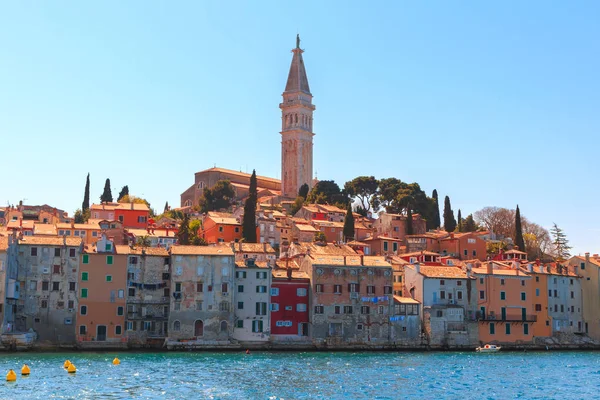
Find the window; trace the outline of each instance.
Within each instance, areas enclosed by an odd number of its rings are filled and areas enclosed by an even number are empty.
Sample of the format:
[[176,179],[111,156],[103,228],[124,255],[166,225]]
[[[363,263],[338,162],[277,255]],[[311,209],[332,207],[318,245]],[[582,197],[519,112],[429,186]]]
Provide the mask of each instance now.
[[462,286],[462,281],[460,280],[457,281],[457,286]]
[[124,298],[124,291],[123,289],[119,289],[118,292],[118,298]]
[[81,293],[80,297],[83,298],[87,298],[88,296],[88,289],[86,288],[83,288],[81,289]]
[[242,285],[238,285],[237,291],[239,292],[237,293],[243,293],[244,291],[244,286]]
[[342,285],[334,285],[334,294],[341,294],[342,292]]
[[481,277],[479,279],[480,284],[484,284],[484,279],[485,278]]
[[440,280],[440,286],[444,286],[445,284],[445,280]]
[[263,285],[258,285],[260,286],[256,286],[256,292],[259,293],[266,293],[267,291],[267,287]]
[[307,289],[305,288],[298,288],[297,291],[297,296],[299,297],[303,297],[307,296]]
[[536,278],[536,282],[539,282],[539,276],[534,277]]
[[554,293],[554,297],[557,298],[558,298],[557,290],[555,288]]
[[570,298],[573,299],[574,299],[574,293],[572,290],[570,293]]
[[370,314],[370,307],[368,306],[361,306],[360,310],[361,314]]
[[37,247],[31,247],[30,251],[30,255],[33,256],[37,256],[38,252],[37,251]]
[[324,306],[320,305],[318,305],[314,307],[314,313],[317,314],[324,314]]
[[536,292],[535,290],[536,296],[540,296],[540,289],[538,288],[536,288]]
[[239,227],[236,226],[234,229],[235,233],[239,233]]
[[436,317],[441,318],[443,317],[443,311],[441,310],[437,310],[436,313]]
[[36,291],[37,289],[37,281],[35,280],[30,280],[29,283],[29,290],[31,290]]
[[505,327],[505,331],[506,335],[510,335],[511,333],[511,327],[510,323],[506,323]]
[[521,286],[525,286],[525,280],[521,280],[520,283],[521,281]]
[[363,324],[357,324],[357,330],[363,330]]
[[464,256],[468,256],[468,251],[466,248],[464,251]]
[[124,314],[124,307],[120,306],[118,306],[117,309],[117,316],[123,316]]
[[457,291],[457,298],[458,300],[462,300],[463,299],[463,295],[462,291]]
[[501,285],[505,285],[505,279],[501,279],[500,282]]
[[500,293],[500,300],[506,300],[506,292],[502,291]]
[[48,291],[49,289],[49,282],[47,281],[43,281],[42,284],[42,291]]
[[129,263],[133,265],[139,264],[138,263],[138,257],[136,256],[130,256],[129,259]]
[[446,297],[446,292],[442,290],[441,292],[440,290],[440,299],[445,299]]
[[228,283],[222,283],[221,292],[224,294],[228,293]]
[[259,271],[261,272],[256,272],[256,278],[259,279],[267,279],[267,272],[265,272]]
[[397,252],[398,248],[398,244],[397,242],[393,242],[392,244],[393,250],[393,252]]
[[197,282],[196,287],[196,291],[199,293],[203,292],[203,283],[201,282]]
[[271,303],[270,308],[271,311],[279,311],[279,304],[277,303]]
[[573,285],[574,283],[573,279],[570,279],[570,285]]
[[246,271],[236,271],[236,278],[240,278],[245,279],[246,277]]
[[145,223],[146,221],[146,217],[144,216],[138,216],[138,221],[136,222],[141,223]]
[[85,305],[81,305],[80,308],[80,315],[87,315],[87,306]]
[[107,256],[106,257],[106,264],[108,265],[112,265],[113,263],[113,256],[111,255]]
[[115,328],[115,335],[121,335],[122,333],[122,326],[120,325],[116,325]]
[[132,297],[135,296],[136,290],[134,287],[130,287],[129,289],[128,287],[128,296]]
[[54,251],[54,256],[56,257],[60,257],[61,253],[61,249],[59,248],[55,248]]
[[261,320],[253,320],[252,323],[252,332],[256,333],[261,332],[263,332],[263,321]]
[[385,241],[383,243],[383,251],[386,252],[388,251],[388,243],[389,242]]
[[367,285],[367,294],[375,294],[375,286],[371,285]]
[[344,306],[344,314],[353,314],[353,306]]
[[585,262],[581,262],[580,264],[580,268],[583,270],[585,270]]
[[535,304],[535,311],[537,312],[542,311],[542,307],[541,304]]
[[53,282],[52,283],[52,291],[59,291],[60,289],[60,282],[55,282],[57,281]]
[[485,291],[479,291],[479,298],[481,299],[485,299]]
[[74,307],[74,300],[69,300],[68,303],[68,307],[69,311],[73,311],[72,310]]
[[315,292],[318,293],[322,293],[323,291],[323,284],[316,284],[315,287]]
[[76,289],[76,282],[69,282],[69,291],[75,291]]
[[74,248],[70,248],[69,251],[69,257],[71,258],[75,258],[76,256],[76,250]]
[[106,282],[112,282],[112,276],[110,275],[106,275]]
[[392,286],[384,286],[384,294],[392,294],[393,290]]
[[489,324],[489,331],[490,335],[494,335],[495,333],[495,322],[494,324],[493,322]]
[[279,294],[279,288],[271,288],[271,296],[278,296]]
[[196,310],[198,311],[202,311],[203,309],[203,302],[201,301],[196,301]]
[[351,293],[355,293],[360,292],[360,285],[357,283],[350,283],[349,285],[348,283],[349,292]]
[[525,292],[521,292],[521,300],[524,301],[526,300],[526,294]]
[[174,303],[174,310],[176,311],[180,311],[181,307],[181,303],[178,301]]
[[82,263],[84,264],[88,264],[89,262],[89,256],[88,254],[84,254],[82,258]]
[[173,330],[178,332],[178,330],[179,332],[181,328],[181,324],[180,321],[176,320],[175,322],[174,320],[173,326]]
[[477,251],[475,250],[472,251],[472,256],[475,257],[477,256]]
[[265,302],[256,302],[256,315],[261,316],[267,315],[267,303]]
[[341,306],[336,305],[335,307],[334,305],[334,314],[341,314]]
[[238,320],[237,320],[236,324],[236,328],[243,328],[244,322],[244,320],[240,319]]
[[552,297],[552,290],[549,289],[548,292],[548,296],[551,297]]
[[298,303],[296,306],[296,311],[299,312],[306,312],[307,310],[307,305],[302,303]]
[[561,303],[560,308],[561,312],[564,312],[564,305],[562,304]]
[[43,308],[48,308],[48,301],[46,300],[41,300],[41,304],[40,307]]

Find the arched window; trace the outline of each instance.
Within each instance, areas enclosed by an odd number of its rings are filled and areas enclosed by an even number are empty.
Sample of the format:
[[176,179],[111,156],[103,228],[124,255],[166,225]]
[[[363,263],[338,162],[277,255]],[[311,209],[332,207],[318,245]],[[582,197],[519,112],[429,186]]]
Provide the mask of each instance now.
[[226,321],[221,321],[220,327],[220,331],[223,332],[227,332],[228,328],[228,325]]
[[194,330],[195,336],[203,336],[203,321],[201,320],[196,320],[194,324]]
[[180,331],[181,327],[181,325],[180,321],[176,320],[175,322],[174,320],[173,326],[173,330],[176,331]]
[[198,189],[203,189],[205,185],[204,182],[199,182],[198,187]]

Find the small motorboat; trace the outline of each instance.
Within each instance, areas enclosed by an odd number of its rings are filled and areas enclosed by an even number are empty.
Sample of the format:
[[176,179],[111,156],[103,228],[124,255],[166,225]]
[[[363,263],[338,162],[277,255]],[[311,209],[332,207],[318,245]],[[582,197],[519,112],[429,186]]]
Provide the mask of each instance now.
[[493,353],[497,352],[501,350],[501,348],[502,347],[491,344],[487,344],[482,347],[478,347],[476,348],[476,352],[487,353]]

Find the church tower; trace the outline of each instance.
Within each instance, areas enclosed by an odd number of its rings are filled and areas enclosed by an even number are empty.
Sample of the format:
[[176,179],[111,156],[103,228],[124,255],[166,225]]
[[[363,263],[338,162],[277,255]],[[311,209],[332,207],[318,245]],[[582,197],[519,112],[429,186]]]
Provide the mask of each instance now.
[[313,165],[313,114],[315,107],[312,103],[312,95],[310,91],[302,55],[303,51],[300,47],[299,34],[296,39],[296,48],[292,49],[293,57],[285,90],[282,95],[283,101],[279,106],[282,111],[282,168],[281,181],[283,197],[293,199],[298,195],[299,188],[306,183],[312,189]]

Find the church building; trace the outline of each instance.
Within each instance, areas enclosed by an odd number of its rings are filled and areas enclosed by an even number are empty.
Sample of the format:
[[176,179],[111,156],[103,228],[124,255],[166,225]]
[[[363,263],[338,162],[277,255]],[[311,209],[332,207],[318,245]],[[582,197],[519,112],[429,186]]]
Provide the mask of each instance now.
[[[292,51],[293,55],[285,90],[282,95],[283,101],[279,106],[282,112],[282,122],[281,180],[267,177],[257,176],[257,184],[259,192],[268,191],[271,195],[280,197],[284,199],[294,199],[298,194],[300,187],[305,183],[312,189],[313,181],[313,114],[315,107],[312,103],[312,98],[302,55],[304,51],[300,47],[300,40],[298,35],[296,41],[296,46]],[[195,173],[194,184],[181,194],[181,207],[188,207],[196,205],[203,193],[204,188],[213,186],[218,180],[226,179],[230,181],[236,190],[236,198],[241,199],[248,195],[251,174],[216,167]]]

